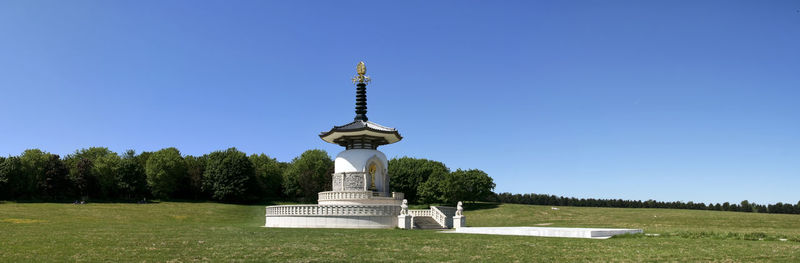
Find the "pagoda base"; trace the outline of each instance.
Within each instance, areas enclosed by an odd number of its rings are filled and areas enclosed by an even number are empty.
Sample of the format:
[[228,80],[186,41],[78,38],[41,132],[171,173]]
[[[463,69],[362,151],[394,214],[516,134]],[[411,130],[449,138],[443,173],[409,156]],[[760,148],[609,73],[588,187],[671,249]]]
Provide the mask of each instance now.
[[282,228],[349,228],[372,229],[393,228],[397,227],[397,216],[337,216],[329,215],[327,216],[297,216],[273,217],[267,216],[265,227]]
[[397,228],[397,216],[400,215],[403,193],[389,193],[369,191],[328,191],[319,193],[318,205],[289,205],[267,206],[265,227],[291,228]]
[[393,228],[397,227],[397,217],[400,213],[400,206],[394,205],[280,205],[266,207],[266,214],[265,227],[288,228]]

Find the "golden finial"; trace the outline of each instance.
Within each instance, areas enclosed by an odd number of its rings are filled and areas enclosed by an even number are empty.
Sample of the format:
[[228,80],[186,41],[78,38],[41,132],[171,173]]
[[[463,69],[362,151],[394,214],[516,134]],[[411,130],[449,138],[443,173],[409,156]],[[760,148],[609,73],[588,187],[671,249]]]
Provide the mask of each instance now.
[[359,74],[352,79],[354,83],[367,83],[371,80],[369,76],[365,76],[366,72],[366,68],[365,63],[362,61],[358,63],[357,68],[357,74]]
[[360,61],[357,66],[357,73],[360,75],[365,75],[366,73],[366,67],[364,62],[362,61]]

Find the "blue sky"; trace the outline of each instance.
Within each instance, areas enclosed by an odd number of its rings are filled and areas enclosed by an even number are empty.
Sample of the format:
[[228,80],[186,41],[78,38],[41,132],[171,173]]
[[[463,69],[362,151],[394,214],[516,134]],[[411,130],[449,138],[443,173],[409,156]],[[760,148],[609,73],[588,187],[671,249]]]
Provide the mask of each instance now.
[[127,149],[151,151],[174,146],[190,156],[233,147],[249,153],[264,153],[287,162],[307,149],[322,148],[334,157],[342,148],[319,140],[318,133],[353,120],[355,88],[350,81],[358,61],[365,60],[373,82],[368,86],[369,120],[399,129],[405,140],[380,149],[390,157],[409,156],[442,161],[452,168],[480,168],[494,177],[498,192],[541,193],[581,197],[722,202],[748,200],[761,203],[796,202],[800,199],[800,7],[798,1],[267,1],[1,1],[0,6],[0,155],[17,155],[29,147],[64,155],[84,147],[105,146],[119,153]]

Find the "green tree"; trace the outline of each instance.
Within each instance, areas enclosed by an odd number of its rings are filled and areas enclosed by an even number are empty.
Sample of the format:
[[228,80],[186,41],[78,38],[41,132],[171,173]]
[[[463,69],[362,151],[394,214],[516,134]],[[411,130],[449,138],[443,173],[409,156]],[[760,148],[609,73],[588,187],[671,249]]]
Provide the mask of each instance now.
[[38,149],[27,149],[23,153],[19,158],[21,165],[21,173],[18,181],[15,187],[19,197],[26,198],[35,198],[52,199],[61,198],[66,196],[69,185],[66,168],[58,155],[48,153]]
[[482,171],[477,169],[466,170],[458,169],[456,171],[445,174],[436,174],[430,177],[427,181],[420,185],[419,189],[420,200],[426,203],[443,203],[454,204],[460,201],[475,201],[487,198],[491,195],[495,185],[492,178]]
[[145,197],[147,194],[147,179],[144,165],[138,160],[134,150],[127,150],[120,160],[115,179],[119,192],[118,196],[125,199],[137,199]]
[[283,195],[283,174],[289,165],[287,163],[281,162],[262,153],[261,155],[252,154],[249,158],[254,165],[256,177],[259,187],[266,198],[277,199]]
[[110,152],[104,155],[96,157],[93,161],[92,171],[92,175],[97,178],[98,187],[99,193],[98,193],[101,198],[115,198],[119,197],[118,170],[121,159],[115,152]]
[[90,196],[107,197],[114,194],[116,188],[114,180],[116,166],[118,163],[119,156],[105,147],[91,147],[81,149],[72,154],[68,155],[64,161],[69,171],[69,177],[81,197],[86,198]]
[[752,204],[747,200],[743,200],[740,204],[739,209],[740,212],[753,212],[754,209]]
[[[8,180],[9,179],[2,175],[4,174],[0,174],[0,199],[4,198],[3,197],[3,193],[4,193],[9,190],[5,188],[6,183],[7,185]],[[0,156],[0,167],[4,166],[3,165],[3,164],[7,158],[5,157]]]
[[440,200],[445,203],[454,204],[460,201],[466,201],[470,194],[470,179],[471,173],[461,169],[457,169],[457,170],[446,175],[444,180],[439,184],[441,188],[440,191],[442,194]]
[[[117,154],[105,147],[91,147],[89,148],[85,148],[78,150],[73,154],[69,155],[67,159],[71,159],[69,157],[85,158],[93,161],[101,157],[108,155],[117,155]],[[68,165],[69,167],[69,162]]]
[[[406,157],[401,158],[394,158],[389,161],[388,173],[390,177],[392,191],[399,192],[403,192],[406,198],[409,202],[416,203],[420,200],[418,191],[429,178],[434,177],[443,177],[451,171],[443,163],[436,161]],[[434,181],[431,185],[424,187],[430,197],[437,194],[433,192],[433,188]]]
[[147,160],[145,170],[147,178],[147,183],[150,188],[153,195],[159,198],[169,198],[176,191],[178,182],[186,175],[186,167],[185,162],[177,148],[171,147],[162,149],[153,153]]
[[247,157],[245,153],[239,151],[235,148],[230,148],[225,151],[215,151],[208,155],[206,167],[204,174],[203,190],[210,193],[213,199],[223,201],[244,201],[253,198],[255,187],[253,184],[255,175],[253,165]]
[[62,199],[71,196],[71,183],[68,176],[68,170],[63,162],[57,154],[50,154],[47,161],[44,166],[44,180],[40,181],[39,188],[47,199]]
[[152,154],[154,153],[152,152],[141,152],[141,153],[135,156],[134,158],[142,167],[146,167],[147,162]]
[[91,174],[92,172],[92,161],[87,158],[76,158],[74,169],[70,169],[69,177],[75,187],[76,192],[79,197],[83,199],[88,198],[90,192],[94,189],[96,184],[95,179]]
[[5,159],[0,165],[0,181],[4,187],[3,191],[0,191],[0,197],[4,199],[17,199],[20,195],[19,189],[20,185],[24,185],[24,181],[23,166],[19,157],[13,156]]
[[291,198],[307,201],[317,200],[317,193],[326,190],[331,189],[331,175],[334,170],[334,163],[328,154],[324,150],[314,149],[306,151],[299,156],[293,159],[291,163],[284,172],[283,188],[286,195]]
[[[472,169],[464,171],[458,169],[454,174],[454,176],[464,176],[465,195],[454,201],[479,201],[487,199],[491,196],[496,185],[488,174],[481,170],[477,169]],[[457,172],[462,175],[457,175]]]
[[203,178],[207,163],[207,155],[198,157],[192,156],[187,156],[184,158],[186,163],[187,174],[184,178],[181,184],[183,186],[178,190],[181,192],[181,196],[191,199],[202,199],[206,196],[202,190]]
[[[448,178],[449,173],[444,174],[440,173],[435,173],[430,176],[427,180],[418,186],[417,191],[417,202],[429,204],[440,203],[444,202],[445,198],[445,192],[442,190],[445,189]],[[451,193],[455,190],[451,190]]]
[[24,198],[30,198],[43,197],[44,187],[46,187],[45,178],[45,166],[49,159],[49,153],[36,149],[26,149],[20,157],[20,159],[22,166],[22,176],[21,180],[17,186],[18,193]]

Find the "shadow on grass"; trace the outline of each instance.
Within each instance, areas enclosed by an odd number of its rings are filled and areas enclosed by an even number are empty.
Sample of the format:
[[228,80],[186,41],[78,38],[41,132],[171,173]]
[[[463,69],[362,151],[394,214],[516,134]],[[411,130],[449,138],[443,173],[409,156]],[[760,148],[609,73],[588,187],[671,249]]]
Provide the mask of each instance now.
[[643,233],[623,233],[625,234],[620,234],[612,236],[611,238],[617,239],[626,238],[645,238],[649,237],[647,236]]

